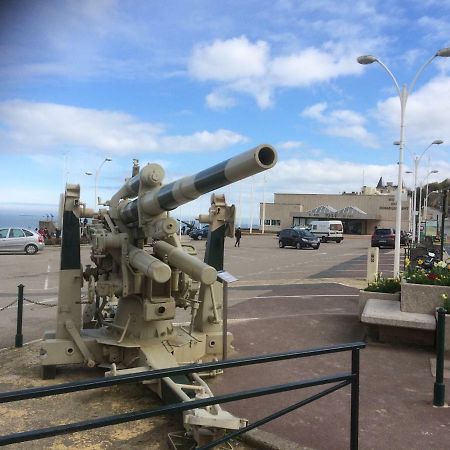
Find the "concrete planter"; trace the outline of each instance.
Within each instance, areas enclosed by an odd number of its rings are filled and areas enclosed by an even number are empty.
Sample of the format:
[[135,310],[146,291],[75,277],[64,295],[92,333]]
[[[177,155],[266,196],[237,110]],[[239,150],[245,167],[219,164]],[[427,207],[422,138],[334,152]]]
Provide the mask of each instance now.
[[400,301],[400,292],[395,293],[372,292],[361,290],[359,292],[359,317],[361,318],[362,313],[366,304],[367,300],[372,299],[386,300],[393,301]]
[[434,315],[436,308],[442,306],[443,301],[441,295],[445,293],[450,296],[450,286],[427,285],[402,282],[401,289],[401,311],[406,312],[429,314]]

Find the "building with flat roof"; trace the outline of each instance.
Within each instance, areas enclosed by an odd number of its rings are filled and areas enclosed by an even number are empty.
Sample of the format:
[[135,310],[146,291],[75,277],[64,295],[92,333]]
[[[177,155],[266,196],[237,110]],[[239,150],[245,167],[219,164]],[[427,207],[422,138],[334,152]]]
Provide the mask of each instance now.
[[[274,193],[274,203],[260,204],[260,217],[264,216],[265,231],[276,231],[294,226],[305,226],[313,220],[326,220],[333,219],[342,220],[345,234],[372,234],[375,227],[390,227],[395,228],[395,218],[397,205],[395,193],[397,187],[390,183],[383,185],[382,178],[375,189],[364,186],[361,193],[325,194],[306,194]],[[411,201],[407,191],[403,188],[402,197],[402,230],[410,230]]]

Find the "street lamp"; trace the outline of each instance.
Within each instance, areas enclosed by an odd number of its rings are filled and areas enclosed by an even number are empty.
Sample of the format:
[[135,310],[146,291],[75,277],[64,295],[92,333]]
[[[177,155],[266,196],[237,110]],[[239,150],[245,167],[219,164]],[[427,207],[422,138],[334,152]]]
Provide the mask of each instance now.
[[112,160],[111,158],[107,157],[106,157],[100,165],[96,171],[95,175],[94,194],[94,210],[98,205],[97,188],[100,171],[103,165],[107,162],[111,162]]
[[421,228],[420,230],[422,219],[422,193],[423,181],[426,177],[427,181],[427,193],[428,191],[428,178],[430,174],[433,174],[438,173],[438,170],[432,170],[427,173],[427,174],[425,178],[420,182],[419,199],[419,211],[418,222],[419,226],[418,231],[418,242],[420,242],[420,234]]
[[364,65],[371,64],[375,62],[379,63],[385,70],[394,82],[400,101],[400,129],[399,150],[398,173],[398,179],[396,201],[397,202],[396,209],[395,242],[394,269],[393,273],[394,277],[398,277],[400,273],[400,246],[401,224],[401,204],[403,161],[404,133],[404,121],[406,105],[409,93],[413,91],[414,86],[418,78],[425,68],[437,57],[450,57],[450,47],[438,50],[418,71],[410,84],[409,92],[405,84],[400,88],[395,76],[383,62],[374,56],[370,55],[365,55],[357,57],[357,62]]
[[[414,160],[414,171],[412,172],[414,175],[414,180],[413,203],[413,209],[412,232],[412,242],[416,242],[416,236],[417,224],[416,220],[417,202],[417,185],[418,169],[419,163],[422,158],[427,150],[433,145],[439,145],[443,144],[443,140],[439,139],[433,141],[430,145],[424,149],[420,156],[415,155]],[[399,142],[395,140],[394,145],[399,145]]]

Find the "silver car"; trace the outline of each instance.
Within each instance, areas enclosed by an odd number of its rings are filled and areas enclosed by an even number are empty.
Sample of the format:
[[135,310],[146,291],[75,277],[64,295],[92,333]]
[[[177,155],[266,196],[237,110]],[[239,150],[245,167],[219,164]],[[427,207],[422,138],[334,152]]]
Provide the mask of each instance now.
[[31,255],[35,254],[39,251],[44,249],[44,240],[41,235],[33,231],[23,228],[9,227],[11,228],[0,228],[0,252],[24,252]]

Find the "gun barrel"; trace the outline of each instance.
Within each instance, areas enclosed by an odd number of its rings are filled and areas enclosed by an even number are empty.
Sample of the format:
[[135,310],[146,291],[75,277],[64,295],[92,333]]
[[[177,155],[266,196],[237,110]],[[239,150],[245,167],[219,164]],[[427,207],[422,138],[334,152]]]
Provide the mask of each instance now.
[[130,245],[129,248],[129,261],[131,266],[145,275],[159,283],[164,283],[170,279],[171,275],[171,271],[170,267],[153,256],[142,250]]
[[169,264],[185,272],[195,280],[202,282],[203,284],[210,285],[216,281],[217,277],[217,270],[193,256],[188,254],[181,248],[175,247],[168,243],[163,241],[157,241],[153,243],[154,251],[159,257],[165,259],[166,257]]
[[[140,198],[127,203],[120,210],[120,217],[124,223],[138,222],[138,201],[140,202],[140,206],[145,213],[155,216],[163,212],[172,210],[207,193],[263,171],[272,168],[277,162],[277,152],[272,146],[263,144],[202,171],[192,176],[188,176],[163,186],[157,190],[155,189],[149,191]],[[138,182],[134,180],[130,185],[136,186]]]

